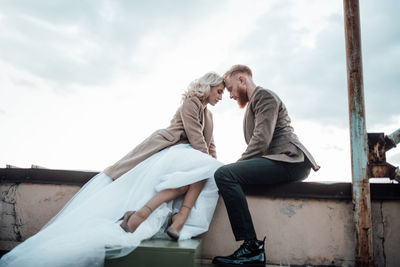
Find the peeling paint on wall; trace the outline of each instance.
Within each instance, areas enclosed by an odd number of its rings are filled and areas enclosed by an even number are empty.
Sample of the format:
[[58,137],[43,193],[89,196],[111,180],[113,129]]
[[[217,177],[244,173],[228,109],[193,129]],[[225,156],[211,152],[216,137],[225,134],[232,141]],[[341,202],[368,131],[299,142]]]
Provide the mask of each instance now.
[[1,220],[0,225],[0,241],[22,241],[21,227],[22,225],[21,221],[16,211],[16,193],[18,188],[18,184],[4,184],[0,186],[0,216]]

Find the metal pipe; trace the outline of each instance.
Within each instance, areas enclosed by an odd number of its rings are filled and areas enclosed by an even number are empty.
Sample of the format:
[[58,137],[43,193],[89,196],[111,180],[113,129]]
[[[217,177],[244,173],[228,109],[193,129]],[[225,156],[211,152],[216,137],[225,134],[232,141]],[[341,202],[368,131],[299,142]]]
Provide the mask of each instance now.
[[365,121],[365,110],[363,86],[363,81],[360,28],[359,5],[359,0],[344,0],[344,14],[345,30],[346,52],[347,75],[348,89],[349,116],[351,147],[352,179],[352,185],[356,247],[355,256],[356,266],[373,266],[372,226],[371,217],[370,187],[367,173],[368,153],[368,145]]
[[400,143],[400,128],[399,128],[391,134],[386,136],[385,135],[386,146],[385,148],[387,152],[389,150],[392,148],[396,147],[397,144]]

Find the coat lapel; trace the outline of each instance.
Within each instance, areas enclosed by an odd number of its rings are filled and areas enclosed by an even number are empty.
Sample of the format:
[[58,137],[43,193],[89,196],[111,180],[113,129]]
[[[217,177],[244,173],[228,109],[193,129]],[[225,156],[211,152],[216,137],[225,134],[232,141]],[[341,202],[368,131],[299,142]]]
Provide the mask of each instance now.
[[250,142],[249,141],[249,139],[247,133],[247,124],[249,113],[249,109],[250,103],[248,103],[246,109],[243,121],[243,127],[244,135],[246,143]]

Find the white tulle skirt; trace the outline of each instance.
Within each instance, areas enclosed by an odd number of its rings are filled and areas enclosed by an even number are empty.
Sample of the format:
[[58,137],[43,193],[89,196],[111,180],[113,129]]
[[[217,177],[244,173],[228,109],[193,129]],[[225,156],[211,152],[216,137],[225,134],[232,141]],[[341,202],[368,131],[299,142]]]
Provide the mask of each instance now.
[[105,258],[116,258],[124,256],[134,250],[143,240],[151,238],[168,238],[164,231],[168,219],[172,213],[179,210],[183,197],[163,204],[152,213],[137,229],[134,233],[126,233],[119,225],[118,219],[128,210],[137,210],[158,192],[170,188],[175,188],[193,183],[197,181],[207,179],[206,183],[195,204],[186,223],[180,232],[180,240],[196,236],[208,230],[218,198],[218,191],[213,176],[215,170],[223,164],[208,155],[192,148],[190,145],[180,144],[163,150],[144,161],[113,182],[111,178],[103,173],[99,173],[83,186],[80,190],[55,217],[36,234],[25,241],[3,256],[0,260],[0,266],[95,266],[103,266]]

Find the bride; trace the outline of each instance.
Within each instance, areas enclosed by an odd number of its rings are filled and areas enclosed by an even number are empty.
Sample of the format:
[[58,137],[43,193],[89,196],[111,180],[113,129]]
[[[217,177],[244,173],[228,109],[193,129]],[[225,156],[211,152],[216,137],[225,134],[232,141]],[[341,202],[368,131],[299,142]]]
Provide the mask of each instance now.
[[212,113],[207,109],[207,104],[214,105],[221,100],[224,89],[223,78],[212,71],[191,82],[183,96],[181,105],[174,116],[169,127],[155,132],[119,161],[88,181],[57,215],[48,222],[39,232],[16,247],[0,259],[0,266],[104,266],[104,258],[117,258],[128,254],[136,248],[142,241],[153,237],[170,238],[177,240],[189,239],[208,230],[218,198],[218,191],[213,178],[214,171],[224,164],[217,161],[213,135]]

